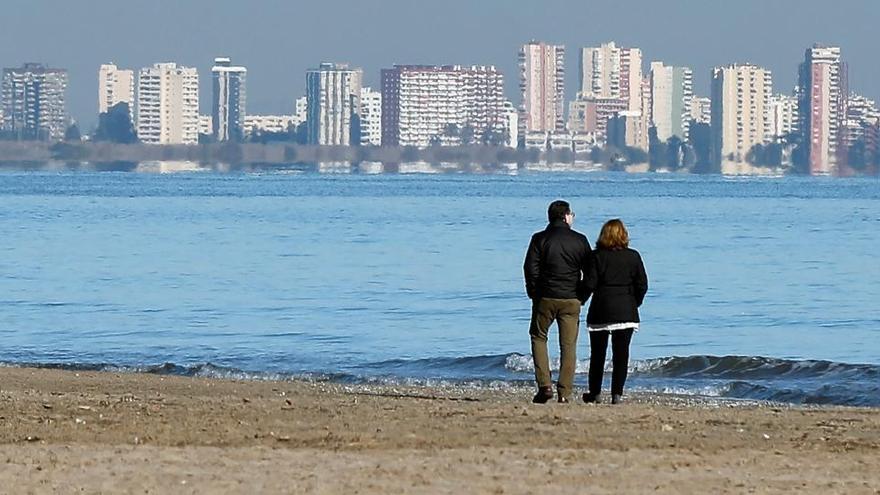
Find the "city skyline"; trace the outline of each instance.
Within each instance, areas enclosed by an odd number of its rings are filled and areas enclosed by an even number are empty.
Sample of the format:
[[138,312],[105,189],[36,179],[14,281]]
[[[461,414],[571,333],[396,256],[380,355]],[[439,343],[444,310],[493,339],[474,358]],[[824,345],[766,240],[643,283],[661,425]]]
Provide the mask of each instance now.
[[[505,98],[518,101],[517,49],[531,38],[566,46],[566,102],[574,99],[577,86],[577,51],[611,41],[643,49],[643,71],[653,61],[693,68],[695,95],[708,96],[711,68],[746,61],[772,70],[775,92],[789,94],[796,84],[804,48],[817,42],[841,47],[849,64],[849,90],[876,99],[880,96],[880,68],[873,61],[874,55],[867,22],[880,14],[880,5],[869,2],[837,2],[832,9],[827,2],[781,0],[770,4],[754,1],[706,5],[683,2],[595,2],[551,1],[536,5],[491,1],[474,4],[456,1],[439,6],[392,1],[377,5],[366,2],[290,5],[276,1],[257,2],[259,7],[196,0],[185,5],[161,1],[145,5],[121,5],[105,0],[96,0],[87,13],[59,0],[12,1],[4,8],[8,24],[0,34],[0,66],[16,67],[26,62],[39,62],[69,70],[68,111],[88,132],[98,120],[94,105],[96,67],[112,61],[122,68],[136,69],[160,62],[174,62],[197,69],[206,79],[216,56],[228,56],[248,69],[248,114],[292,114],[295,99],[305,93],[305,70],[327,60],[345,62],[364,69],[364,86],[380,87],[379,70],[396,64],[495,65],[505,76]],[[28,44],[18,42],[37,25],[54,33],[45,40],[28,38]],[[201,114],[210,114],[210,84],[200,86]],[[340,36],[318,38],[331,25]],[[420,19],[414,23],[400,23],[400,19]],[[229,32],[243,33],[240,37],[229,37]]]

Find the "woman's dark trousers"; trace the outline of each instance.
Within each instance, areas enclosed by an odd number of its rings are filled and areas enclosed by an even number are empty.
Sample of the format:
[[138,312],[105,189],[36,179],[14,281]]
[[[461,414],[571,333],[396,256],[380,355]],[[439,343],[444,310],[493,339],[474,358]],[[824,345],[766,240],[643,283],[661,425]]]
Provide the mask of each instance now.
[[607,346],[610,332],[612,343],[612,372],[611,391],[612,395],[622,395],[628,371],[629,349],[633,333],[633,329],[609,331],[589,331],[590,347],[589,394],[597,395],[601,392]]

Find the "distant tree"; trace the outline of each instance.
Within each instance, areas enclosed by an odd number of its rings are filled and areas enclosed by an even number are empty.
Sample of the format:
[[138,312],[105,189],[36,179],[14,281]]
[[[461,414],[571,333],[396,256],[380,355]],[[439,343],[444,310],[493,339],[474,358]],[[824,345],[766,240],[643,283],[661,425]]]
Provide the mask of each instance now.
[[66,129],[64,137],[64,141],[71,142],[81,142],[82,138],[80,130],[77,124],[75,122]]
[[475,130],[472,125],[466,124],[460,128],[459,135],[459,141],[462,146],[468,146],[474,143],[475,139]]
[[640,148],[627,146],[622,151],[623,155],[625,158],[628,164],[635,164],[644,163],[648,162],[649,157],[647,152]]
[[507,129],[495,128],[485,130],[481,138],[482,144],[490,146],[505,146],[509,139],[509,133]]
[[773,142],[765,144],[756,144],[749,150],[746,156],[746,161],[754,166],[763,167],[778,167],[782,165],[783,149],[783,144],[780,142]]
[[122,102],[113,106],[105,113],[99,114],[99,123],[96,131],[93,140],[98,141],[103,141],[116,143],[129,144],[138,142],[131,119],[129,107],[127,103]]
[[792,170],[794,173],[807,175],[810,171],[809,164],[809,143],[804,143],[802,134],[797,133],[790,133],[782,137],[787,144],[793,148],[791,156]]
[[683,166],[683,141],[677,136],[673,134],[664,144],[666,148],[666,163],[669,168],[673,170],[677,170]]
[[654,170],[667,167],[668,155],[665,144],[659,139],[656,126],[651,126],[649,129],[649,146],[648,151],[650,168]]
[[689,129],[688,141],[694,155],[694,162],[692,170],[696,173],[709,173],[718,172],[712,164],[712,159],[711,128],[709,124],[698,122],[692,119]]
[[853,169],[859,171],[864,171],[869,163],[870,159],[864,138],[859,138],[848,148],[848,165]]
[[304,121],[297,125],[293,130],[292,138],[294,143],[301,144],[308,144],[308,127],[307,122]]

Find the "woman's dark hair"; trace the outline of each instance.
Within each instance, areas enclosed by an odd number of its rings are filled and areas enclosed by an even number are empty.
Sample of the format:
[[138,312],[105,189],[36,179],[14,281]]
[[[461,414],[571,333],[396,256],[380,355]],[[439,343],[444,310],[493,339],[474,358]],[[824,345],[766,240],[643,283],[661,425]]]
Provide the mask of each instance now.
[[561,200],[557,200],[552,202],[549,206],[548,211],[548,219],[551,223],[556,220],[564,220],[566,215],[571,212],[570,206],[568,202]]

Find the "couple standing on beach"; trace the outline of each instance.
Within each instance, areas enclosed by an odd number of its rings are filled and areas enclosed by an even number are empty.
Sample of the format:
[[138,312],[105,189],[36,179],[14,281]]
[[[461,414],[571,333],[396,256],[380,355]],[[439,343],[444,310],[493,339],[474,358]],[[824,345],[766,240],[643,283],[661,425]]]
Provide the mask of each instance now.
[[549,327],[556,320],[559,331],[560,365],[557,387],[558,402],[565,403],[570,400],[576,365],[576,350],[581,308],[592,295],[587,317],[590,342],[589,390],[581,396],[586,403],[599,403],[608,339],[612,342],[612,373],[611,392],[613,405],[620,402],[627,374],[631,338],[639,326],[638,308],[642,303],[648,288],[647,276],[639,252],[629,248],[629,235],[622,221],[614,218],[603,225],[594,251],[586,237],[572,229],[575,215],[567,202],[559,200],[551,203],[548,209],[549,224],[546,229],[533,235],[525,258],[524,269],[527,295],[533,301],[530,327],[531,347],[538,390],[532,402],[545,403],[554,397],[547,344]]

